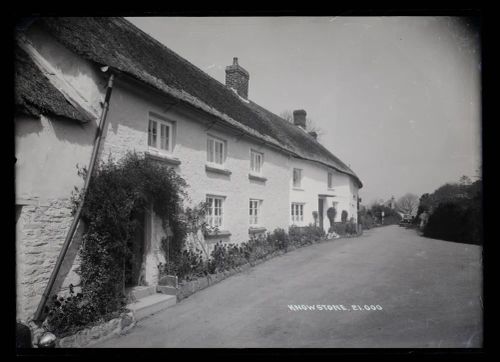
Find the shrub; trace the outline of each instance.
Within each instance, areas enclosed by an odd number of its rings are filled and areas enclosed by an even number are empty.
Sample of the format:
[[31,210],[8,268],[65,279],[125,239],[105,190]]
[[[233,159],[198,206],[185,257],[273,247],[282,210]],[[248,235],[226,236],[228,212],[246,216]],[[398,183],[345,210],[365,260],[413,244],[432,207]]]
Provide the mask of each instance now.
[[347,224],[345,223],[340,222],[336,222],[333,227],[333,231],[339,235],[343,236],[347,234]]
[[424,236],[451,241],[480,244],[481,240],[481,229],[476,226],[481,225],[480,212],[468,206],[455,201],[440,203],[430,216],[424,230]]
[[312,213],[314,221],[314,222],[315,227],[318,223],[318,219],[319,215],[318,211],[313,211]]
[[373,217],[370,213],[366,212],[367,213],[362,213],[358,214],[358,221],[364,230],[365,229],[372,229],[370,228],[374,227],[375,221]]
[[342,223],[346,223],[347,221],[348,216],[348,212],[346,210],[342,210],[341,217],[341,221]]
[[191,280],[206,274],[206,263],[204,260],[202,251],[198,249],[193,250],[191,249],[186,249],[166,261],[165,265],[161,265],[160,273],[163,275],[176,275],[179,279],[186,280]]
[[333,207],[331,207],[327,209],[327,216],[329,220],[330,224],[330,228],[332,228],[334,224],[337,213],[336,209]]
[[284,229],[278,228],[274,230],[272,234],[268,234],[267,238],[270,244],[273,245],[275,250],[287,250],[289,243],[289,237]]
[[357,233],[357,229],[356,224],[353,218],[352,217],[348,223],[346,223],[346,234],[351,235],[353,235]]
[[423,206],[420,213],[425,211],[429,213],[429,218],[424,230],[424,236],[459,242],[481,244],[483,235],[482,208],[482,179],[472,182],[463,176],[460,183],[448,184],[442,186],[431,194],[424,194],[421,198],[421,204]]
[[[130,248],[134,241],[134,236],[139,225],[138,219],[146,209],[152,206],[155,214],[161,218],[164,227],[169,226],[173,232],[171,240],[172,250],[179,252],[183,249],[186,233],[186,226],[180,215],[186,183],[174,170],[161,163],[141,157],[134,153],[129,153],[117,163],[111,160],[99,164],[92,176],[82,209],[81,219],[86,227],[79,252],[81,261],[79,272],[81,281],[82,293],[79,301],[72,297],[67,300],[53,299],[46,310],[50,313],[47,322],[54,327],[54,331],[58,333],[106,318],[110,315],[122,311],[125,304],[124,285],[124,263],[132,254]],[[83,193],[77,189],[72,199],[74,206],[74,212],[83,199]],[[79,169],[79,176],[90,177],[85,169]]]
[[66,297],[59,297],[54,294],[51,307],[46,306],[46,310],[48,314],[46,321],[46,329],[60,337],[74,333],[88,326],[117,317],[123,310],[124,303],[118,308],[112,312],[101,315],[96,319],[95,312],[99,307],[95,300],[84,296],[82,293],[75,293],[71,284],[70,286],[70,294]]

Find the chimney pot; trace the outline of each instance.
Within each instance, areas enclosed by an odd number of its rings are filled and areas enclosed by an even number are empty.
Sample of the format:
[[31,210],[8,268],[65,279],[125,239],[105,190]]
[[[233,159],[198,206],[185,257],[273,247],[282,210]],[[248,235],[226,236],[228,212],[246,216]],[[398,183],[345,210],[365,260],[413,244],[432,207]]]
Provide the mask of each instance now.
[[226,74],[226,85],[227,87],[235,89],[239,96],[245,99],[249,98],[248,96],[249,73],[245,69],[238,64],[238,58],[233,56],[233,65],[227,66],[225,70]]
[[306,111],[304,110],[295,110],[294,109],[293,114],[294,125],[301,127],[304,129],[306,128]]

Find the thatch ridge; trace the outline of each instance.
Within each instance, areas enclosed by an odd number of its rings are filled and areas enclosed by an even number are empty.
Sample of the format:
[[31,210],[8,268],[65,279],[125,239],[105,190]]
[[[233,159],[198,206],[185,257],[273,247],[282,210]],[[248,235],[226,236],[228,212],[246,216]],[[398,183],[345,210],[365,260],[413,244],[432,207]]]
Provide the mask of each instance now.
[[39,18],[36,22],[62,44],[77,54],[100,65],[108,65],[162,91],[167,91],[192,104],[198,104],[214,110],[227,122],[229,118],[253,133],[261,136],[287,151],[295,154],[301,158],[317,161],[352,176],[361,188],[362,183],[354,172],[324,147],[307,134],[293,125],[252,102],[244,102],[231,90],[123,18]]

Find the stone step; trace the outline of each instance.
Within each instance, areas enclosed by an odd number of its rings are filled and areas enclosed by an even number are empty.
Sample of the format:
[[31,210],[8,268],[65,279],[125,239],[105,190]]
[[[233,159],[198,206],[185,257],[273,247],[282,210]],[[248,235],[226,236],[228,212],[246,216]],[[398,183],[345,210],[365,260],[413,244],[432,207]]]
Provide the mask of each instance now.
[[132,311],[136,320],[140,320],[152,314],[156,313],[160,311],[176,304],[177,300],[176,296],[172,295],[168,295],[160,293],[156,293],[142,298],[133,303],[128,304],[126,307]]
[[171,295],[177,295],[178,293],[178,288],[177,288],[170,286],[164,286],[158,285],[157,288],[157,292],[160,293]]
[[129,298],[131,301],[135,301],[143,298],[148,296],[156,294],[156,286],[152,285],[154,286],[137,286],[129,289],[128,292]]

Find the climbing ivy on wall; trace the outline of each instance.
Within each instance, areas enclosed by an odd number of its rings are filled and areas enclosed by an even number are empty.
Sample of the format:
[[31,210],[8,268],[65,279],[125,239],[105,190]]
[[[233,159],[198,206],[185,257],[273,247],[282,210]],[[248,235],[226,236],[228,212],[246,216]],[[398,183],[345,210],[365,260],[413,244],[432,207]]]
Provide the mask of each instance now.
[[[78,301],[78,309],[69,301],[62,301],[52,308],[48,321],[56,331],[70,327],[72,319],[76,323],[80,320],[98,320],[109,314],[122,310],[125,304],[125,297],[123,292],[125,259],[132,254],[128,246],[133,239],[139,223],[137,217],[152,206],[155,213],[162,221],[164,228],[170,227],[173,235],[170,239],[169,248],[179,252],[183,247],[187,232],[187,227],[182,214],[182,204],[185,197],[186,182],[173,169],[158,161],[142,157],[134,153],[129,153],[117,163],[111,159],[98,165],[92,177],[82,211],[81,218],[85,226],[80,252],[81,262],[79,270],[82,290],[80,295],[72,300]],[[82,199],[81,190],[76,189],[72,199],[75,211]],[[74,318],[61,318],[61,315],[70,311],[74,314],[85,313],[85,316],[74,316]],[[80,169],[79,174],[83,177],[87,177],[87,169]],[[62,320],[67,325],[53,326]]]

